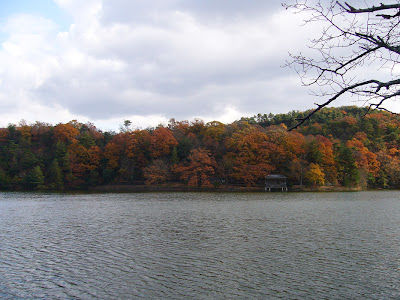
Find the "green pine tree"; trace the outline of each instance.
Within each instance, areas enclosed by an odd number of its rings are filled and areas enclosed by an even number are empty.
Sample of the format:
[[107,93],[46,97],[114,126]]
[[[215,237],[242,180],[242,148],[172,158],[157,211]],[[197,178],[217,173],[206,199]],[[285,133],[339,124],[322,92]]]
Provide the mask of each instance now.
[[0,189],[7,189],[10,182],[10,178],[9,177],[3,169],[0,169]]
[[48,171],[48,182],[47,186],[51,189],[62,189],[64,184],[63,179],[62,171],[58,163],[58,159],[54,159],[51,164]]
[[347,187],[351,187],[357,185],[360,179],[360,174],[357,167],[355,158],[351,149],[345,146],[340,149],[339,154],[339,178],[342,178],[342,184]]
[[40,167],[41,166],[37,166],[33,168],[32,168],[30,172],[26,175],[25,180],[25,185],[27,188],[34,189],[42,189],[45,187],[44,182],[45,184],[45,179],[42,171]]

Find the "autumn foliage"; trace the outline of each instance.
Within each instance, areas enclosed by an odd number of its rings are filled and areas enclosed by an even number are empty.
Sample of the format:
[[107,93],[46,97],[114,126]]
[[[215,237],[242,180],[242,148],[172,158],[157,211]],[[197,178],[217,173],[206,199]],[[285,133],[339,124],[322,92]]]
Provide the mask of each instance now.
[[294,112],[276,115],[259,115],[227,124],[215,121],[206,123],[198,119],[191,122],[171,120],[168,125],[155,128],[139,129],[124,128],[121,132],[103,132],[90,123],[83,124],[75,121],[54,126],[38,122],[29,125],[22,121],[17,125],[11,124],[6,128],[0,128],[0,189],[85,189],[91,187],[105,185],[189,186],[199,188],[223,186],[236,187],[262,187],[266,175],[274,173],[287,176],[289,185],[328,186],[343,186],[365,188],[400,188],[400,117],[384,112],[374,111],[363,118],[363,109],[354,107],[325,108],[312,121],[293,131],[287,131],[305,112]]
[[185,181],[188,185],[193,186],[204,186],[208,187],[211,186],[211,177],[215,174],[215,170],[217,166],[215,159],[211,155],[210,150],[201,149],[193,149],[190,154],[188,158],[188,163],[184,164],[177,165],[174,169],[176,173],[180,174],[180,178]]

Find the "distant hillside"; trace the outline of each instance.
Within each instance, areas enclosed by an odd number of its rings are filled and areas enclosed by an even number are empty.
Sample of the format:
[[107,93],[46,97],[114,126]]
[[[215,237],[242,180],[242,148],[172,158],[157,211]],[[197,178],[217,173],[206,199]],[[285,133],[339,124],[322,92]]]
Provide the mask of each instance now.
[[314,187],[319,186],[365,188],[400,188],[400,116],[376,110],[365,116],[365,109],[351,106],[337,108],[326,108],[314,115],[312,119],[301,127],[290,132],[286,130],[296,124],[296,119],[308,113],[291,111],[286,114],[265,114],[239,120],[230,124],[223,124],[217,121],[206,123],[198,119],[190,122],[171,119],[168,125],[142,130],[129,128],[128,123],[119,133],[103,132],[90,123],[84,124],[74,121],[64,124],[51,125],[39,122],[32,124],[11,124],[6,128],[0,129],[0,189],[6,190],[27,189],[47,189],[51,190],[80,189],[108,185],[147,185],[146,190],[163,187],[177,190],[181,186],[186,189],[192,187],[208,189],[215,187],[222,187],[228,190],[234,187],[262,187],[266,175],[275,173],[287,176],[290,185]]

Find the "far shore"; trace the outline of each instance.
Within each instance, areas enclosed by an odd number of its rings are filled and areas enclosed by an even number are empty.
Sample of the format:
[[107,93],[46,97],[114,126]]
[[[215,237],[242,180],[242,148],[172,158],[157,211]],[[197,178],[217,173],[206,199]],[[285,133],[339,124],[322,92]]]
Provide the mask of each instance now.
[[[184,185],[104,185],[89,188],[89,191],[100,192],[265,192],[264,187],[251,187],[235,186],[223,185],[216,187],[196,187]],[[293,186],[288,188],[288,192],[338,192],[361,191],[364,189],[357,187],[326,186],[311,187],[303,186]],[[272,192],[283,192],[279,189],[276,189]]]

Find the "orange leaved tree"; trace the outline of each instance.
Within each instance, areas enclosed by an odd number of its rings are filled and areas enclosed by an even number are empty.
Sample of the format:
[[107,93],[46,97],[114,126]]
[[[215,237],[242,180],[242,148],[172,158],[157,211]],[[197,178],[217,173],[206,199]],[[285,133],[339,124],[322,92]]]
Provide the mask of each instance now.
[[352,140],[347,141],[346,146],[352,149],[354,156],[356,160],[356,165],[361,175],[360,182],[362,186],[366,187],[368,183],[368,179],[377,177],[380,170],[380,163],[377,155],[369,150],[366,145],[369,141],[366,134],[362,132],[358,132]]
[[172,149],[178,145],[178,143],[170,129],[162,127],[160,127],[153,131],[150,138],[150,153],[153,158],[157,158],[170,154]]
[[191,186],[211,186],[211,179],[215,172],[217,166],[216,162],[214,158],[211,154],[209,150],[198,148],[200,149],[193,149],[188,157],[189,161],[187,164],[182,164],[175,166],[175,172],[179,173],[181,179],[185,181]]
[[233,170],[232,177],[243,182],[249,186],[253,185],[258,181],[264,178],[268,174],[275,170],[275,168],[271,162],[271,150],[277,148],[277,145],[270,142],[266,133],[259,128],[251,127],[239,132],[234,133],[228,143],[231,151],[227,154],[225,158],[231,161],[233,165]]
[[77,141],[76,138],[77,138],[79,134],[79,130],[69,123],[65,124],[58,124],[54,129],[54,137],[56,141],[61,141],[67,143],[73,143]]
[[146,180],[146,184],[148,185],[165,183],[168,177],[169,173],[169,167],[164,161],[160,159],[155,159],[152,164],[147,167],[144,168],[144,176]]

